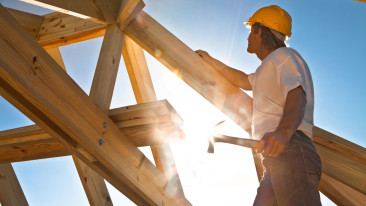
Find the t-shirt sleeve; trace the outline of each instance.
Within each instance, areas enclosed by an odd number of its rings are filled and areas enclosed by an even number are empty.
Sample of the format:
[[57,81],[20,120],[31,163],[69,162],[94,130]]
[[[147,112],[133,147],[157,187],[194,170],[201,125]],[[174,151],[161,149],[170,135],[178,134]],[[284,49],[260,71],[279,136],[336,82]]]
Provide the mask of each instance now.
[[302,74],[300,65],[299,65],[291,56],[284,61],[277,69],[277,77],[279,85],[282,91],[284,96],[287,97],[288,92],[298,87],[298,86],[302,86],[303,90],[306,91],[303,74]]
[[248,75],[248,79],[250,84],[251,84],[252,87],[253,85],[253,83],[254,73],[252,73]]

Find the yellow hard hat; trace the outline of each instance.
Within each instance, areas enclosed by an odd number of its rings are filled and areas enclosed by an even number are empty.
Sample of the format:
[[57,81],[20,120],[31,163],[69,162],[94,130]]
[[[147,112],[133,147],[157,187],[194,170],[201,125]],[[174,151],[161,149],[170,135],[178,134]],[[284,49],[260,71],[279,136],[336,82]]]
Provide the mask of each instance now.
[[276,5],[270,5],[272,6],[264,7],[255,12],[253,16],[249,18],[249,22],[245,22],[245,25],[250,26],[257,22],[263,24],[263,25],[281,33],[285,35],[289,38],[291,36],[292,20],[291,16],[284,10],[283,9]]

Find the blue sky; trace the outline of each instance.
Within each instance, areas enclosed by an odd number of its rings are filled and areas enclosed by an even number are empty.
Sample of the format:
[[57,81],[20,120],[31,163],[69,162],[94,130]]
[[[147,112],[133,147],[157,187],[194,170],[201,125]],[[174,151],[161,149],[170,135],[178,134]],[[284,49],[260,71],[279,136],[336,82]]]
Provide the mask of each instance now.
[[[365,107],[366,97],[366,86],[363,80],[366,75],[365,57],[366,39],[366,4],[350,0],[297,1],[285,0],[272,1],[246,0],[147,0],[144,10],[194,50],[201,49],[208,51],[212,56],[231,66],[248,73],[254,72],[261,62],[254,56],[246,53],[248,30],[242,23],[258,9],[272,4],[276,4],[288,11],[293,19],[293,32],[288,44],[299,52],[308,63],[313,77],[315,93],[315,125],[366,148],[366,140],[364,131],[366,111]],[[213,125],[226,117],[147,53],[145,53],[158,99],[167,99],[183,118],[185,122],[183,127],[187,135],[186,141],[172,143],[173,152],[187,198],[195,205],[251,205],[258,186],[249,150],[221,144],[214,155],[206,155],[204,146]],[[30,205],[88,205],[88,203],[73,163],[70,157],[58,158],[18,163],[13,164],[18,177]],[[66,46],[60,48],[68,73],[80,86],[85,92],[89,92],[101,44],[102,38]],[[121,60],[111,108],[136,104],[123,61]],[[0,130],[4,130],[34,124],[0,96]],[[38,14],[50,13],[48,11],[13,0],[0,0],[2,5]],[[133,205],[117,191],[108,185],[114,205]],[[238,129],[228,120],[223,132],[244,137],[244,133]],[[323,205],[333,204],[323,198]],[[150,156],[148,148],[143,148],[143,152]]]

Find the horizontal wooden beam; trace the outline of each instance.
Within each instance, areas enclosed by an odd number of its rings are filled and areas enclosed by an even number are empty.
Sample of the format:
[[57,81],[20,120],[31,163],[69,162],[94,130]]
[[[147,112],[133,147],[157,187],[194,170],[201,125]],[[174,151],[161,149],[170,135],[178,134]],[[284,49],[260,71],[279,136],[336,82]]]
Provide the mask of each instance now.
[[[184,134],[180,127],[182,120],[180,117],[166,100],[159,100],[161,101],[152,102],[119,108],[110,110],[110,117],[125,135],[129,139],[138,147],[144,146],[159,145],[183,138]],[[28,126],[4,131],[0,131],[0,163],[24,161],[63,156],[72,154],[61,143],[36,125]]]
[[87,164],[138,205],[176,205],[178,200],[172,195],[168,181],[130,140],[125,136],[111,119],[99,109],[88,96],[62,69],[47,53],[17,22],[0,4],[0,25],[6,29],[0,30],[0,94],[23,113],[51,135],[56,138],[63,144],[75,155]]

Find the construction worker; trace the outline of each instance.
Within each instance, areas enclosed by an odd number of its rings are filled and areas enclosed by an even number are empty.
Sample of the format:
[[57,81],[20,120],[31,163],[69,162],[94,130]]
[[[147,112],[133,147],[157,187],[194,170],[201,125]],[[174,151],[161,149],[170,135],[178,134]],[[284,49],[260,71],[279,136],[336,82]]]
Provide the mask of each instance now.
[[230,67],[210,56],[207,52],[200,50],[196,51],[202,58],[206,62],[212,66],[236,86],[245,90],[253,90],[253,101],[252,134],[253,138],[260,140],[256,151],[262,154],[265,171],[258,188],[254,205],[262,205],[266,206],[275,205],[312,205],[310,206],[321,205],[318,188],[321,175],[321,161],[312,142],[313,136],[312,132],[313,124],[314,95],[311,75],[307,64],[297,51],[286,46],[285,42],[291,35],[292,20],[290,15],[278,6],[273,5],[259,9],[245,24],[252,29],[248,38],[248,52],[257,56],[262,63],[253,74],[248,74]]

